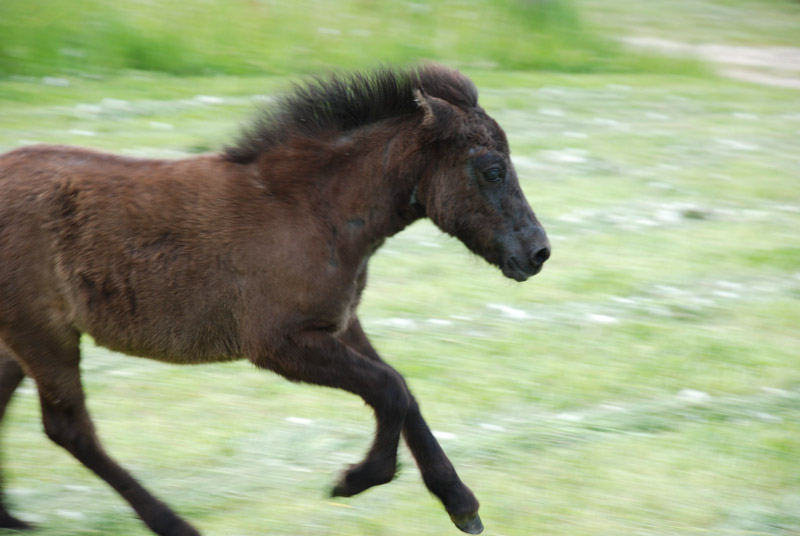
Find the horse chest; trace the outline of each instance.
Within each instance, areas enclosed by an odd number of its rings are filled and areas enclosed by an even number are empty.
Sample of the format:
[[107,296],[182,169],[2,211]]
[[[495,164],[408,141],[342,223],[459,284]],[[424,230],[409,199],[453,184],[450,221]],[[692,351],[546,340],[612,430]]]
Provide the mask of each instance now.
[[318,315],[320,323],[327,326],[327,329],[333,332],[339,332],[345,329],[356,311],[365,285],[366,275],[366,259],[356,271],[333,274],[327,278],[323,279],[319,294]]
[[309,280],[309,287],[313,290],[304,297],[307,301],[305,307],[312,324],[333,333],[341,332],[348,326],[357,308],[366,283],[368,257],[364,257],[356,262],[339,263],[335,266],[329,265],[316,274],[314,278]]

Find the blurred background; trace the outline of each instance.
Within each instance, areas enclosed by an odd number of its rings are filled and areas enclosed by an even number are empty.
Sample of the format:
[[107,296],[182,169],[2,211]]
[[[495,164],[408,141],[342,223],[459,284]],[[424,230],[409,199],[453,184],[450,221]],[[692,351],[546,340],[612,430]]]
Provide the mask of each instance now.
[[[524,190],[551,238],[554,254],[541,274],[520,286],[423,221],[388,242],[374,259],[361,317],[376,346],[407,378],[442,445],[480,500],[487,535],[800,535],[800,86],[800,3],[793,0],[448,0],[429,2],[201,0],[1,0],[0,5],[0,151],[36,142],[77,144],[134,155],[177,157],[220,149],[260,104],[302,76],[330,70],[432,59],[460,69],[476,81],[484,108],[506,129]],[[112,454],[207,535],[437,535],[458,533],[436,500],[428,495],[404,446],[400,455],[404,467],[395,482],[350,499],[327,499],[327,491],[344,464],[358,462],[372,437],[372,414],[358,399],[341,392],[292,384],[241,363],[181,369],[113,354],[84,340],[84,380],[101,436]],[[7,493],[16,513],[48,535],[148,535],[122,499],[43,436],[33,384],[24,383],[3,426],[2,446]]]

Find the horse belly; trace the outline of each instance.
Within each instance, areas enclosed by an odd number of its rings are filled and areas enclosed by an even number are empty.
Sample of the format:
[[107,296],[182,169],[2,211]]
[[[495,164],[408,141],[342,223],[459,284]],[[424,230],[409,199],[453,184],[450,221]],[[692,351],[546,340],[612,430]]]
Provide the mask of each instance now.
[[151,273],[137,277],[135,272],[116,278],[107,273],[97,276],[94,280],[82,273],[72,276],[68,301],[77,327],[92,336],[98,344],[123,353],[178,363],[201,363],[237,359],[240,355],[235,309],[237,301],[232,291],[207,278],[194,279]]

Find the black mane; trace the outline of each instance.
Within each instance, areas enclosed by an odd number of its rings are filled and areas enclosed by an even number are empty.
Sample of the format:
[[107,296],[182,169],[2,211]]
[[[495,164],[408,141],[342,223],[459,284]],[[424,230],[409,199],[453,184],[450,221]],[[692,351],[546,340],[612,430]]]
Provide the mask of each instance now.
[[400,70],[381,68],[368,71],[337,74],[312,79],[306,83],[294,86],[293,91],[279,98],[277,103],[261,111],[258,117],[244,131],[234,145],[225,148],[224,155],[230,161],[244,164],[252,162],[262,153],[282,143],[292,136],[315,138],[330,132],[343,132],[393,117],[421,113],[419,103],[415,100],[414,89],[421,89],[428,95],[442,99],[463,108],[471,108],[477,106],[477,91],[473,83],[459,72],[434,64],[423,65]]

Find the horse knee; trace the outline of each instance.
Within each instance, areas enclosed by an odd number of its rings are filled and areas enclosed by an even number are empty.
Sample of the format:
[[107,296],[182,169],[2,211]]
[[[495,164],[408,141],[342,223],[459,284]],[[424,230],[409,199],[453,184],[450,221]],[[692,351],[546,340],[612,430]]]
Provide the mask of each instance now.
[[95,440],[94,431],[91,423],[77,416],[72,418],[68,412],[57,412],[43,408],[43,424],[45,433],[50,440],[69,451],[74,453],[75,452],[84,450],[92,445]]
[[46,436],[55,443],[63,447],[67,448],[69,444],[75,443],[76,438],[74,433],[66,423],[59,419],[44,417],[43,420],[43,425]]
[[381,409],[385,412],[394,416],[404,419],[412,405],[413,399],[401,375],[394,370],[390,370],[385,381],[378,388],[383,396],[381,402],[376,405],[376,409]]

